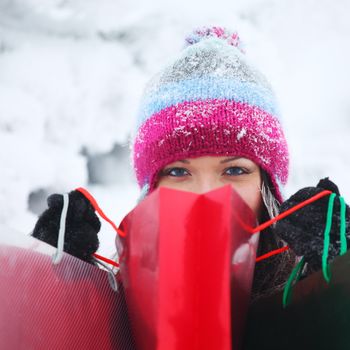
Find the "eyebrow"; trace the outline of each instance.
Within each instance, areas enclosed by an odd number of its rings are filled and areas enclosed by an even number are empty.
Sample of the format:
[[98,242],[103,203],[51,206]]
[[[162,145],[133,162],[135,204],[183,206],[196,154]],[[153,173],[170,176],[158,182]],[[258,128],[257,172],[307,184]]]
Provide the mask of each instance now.
[[[224,164],[229,162],[232,161],[243,158],[243,157],[238,156],[236,157],[232,157],[225,159],[220,162],[220,164]],[[180,162],[186,164],[190,164],[190,161],[186,160],[187,159],[183,159],[181,160],[177,160]]]
[[227,163],[234,160],[240,159],[243,157],[236,156],[238,157],[233,157],[222,160],[220,163],[221,164]]

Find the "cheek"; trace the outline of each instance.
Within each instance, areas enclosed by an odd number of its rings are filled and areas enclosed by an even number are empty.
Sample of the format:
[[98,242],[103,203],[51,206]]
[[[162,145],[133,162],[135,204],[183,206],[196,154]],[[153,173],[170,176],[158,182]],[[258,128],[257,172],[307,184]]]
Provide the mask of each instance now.
[[164,178],[160,178],[156,184],[155,188],[161,187],[165,187],[180,190],[186,191],[190,191],[192,190],[189,179],[184,178],[186,179],[174,179],[166,177],[162,177]]
[[262,200],[261,194],[258,183],[246,185],[238,186],[233,186],[233,187],[243,199],[255,214],[259,218],[261,213],[263,201]]

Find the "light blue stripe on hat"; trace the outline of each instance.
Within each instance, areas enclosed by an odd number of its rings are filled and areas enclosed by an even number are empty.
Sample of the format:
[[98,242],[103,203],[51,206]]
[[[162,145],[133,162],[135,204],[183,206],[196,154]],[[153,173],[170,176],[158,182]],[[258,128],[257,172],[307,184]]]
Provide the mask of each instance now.
[[272,91],[254,83],[238,81],[230,79],[211,77],[206,78],[198,78],[160,85],[158,89],[146,92],[142,101],[140,111],[138,117],[138,127],[152,115],[166,108],[186,101],[191,102],[210,99],[231,100],[238,102],[246,103],[252,106],[258,107],[275,117],[279,117],[279,113],[277,103]]

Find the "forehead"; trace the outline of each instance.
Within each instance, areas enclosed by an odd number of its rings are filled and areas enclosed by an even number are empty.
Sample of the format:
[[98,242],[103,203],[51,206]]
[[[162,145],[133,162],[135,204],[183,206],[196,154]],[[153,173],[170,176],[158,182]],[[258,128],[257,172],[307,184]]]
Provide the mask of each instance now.
[[200,157],[183,159],[178,160],[169,164],[169,165],[178,163],[196,165],[211,165],[224,164],[232,162],[242,162],[247,164],[256,165],[254,162],[247,158],[239,156],[204,156]]

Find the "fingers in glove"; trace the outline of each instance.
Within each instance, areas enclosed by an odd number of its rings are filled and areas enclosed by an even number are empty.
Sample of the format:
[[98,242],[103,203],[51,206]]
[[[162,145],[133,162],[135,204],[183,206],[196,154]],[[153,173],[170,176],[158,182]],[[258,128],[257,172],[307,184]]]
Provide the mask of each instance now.
[[[84,195],[78,191],[73,191],[69,193],[69,205],[66,219],[64,251],[81,259],[88,262],[93,262],[93,253],[97,251],[99,244],[98,235],[101,225],[100,221],[95,213],[95,211],[88,199],[86,199]],[[61,214],[63,205],[63,196],[58,194],[53,194],[47,199],[48,207],[39,218],[32,233],[33,236],[43,241],[56,247],[57,245]]]

